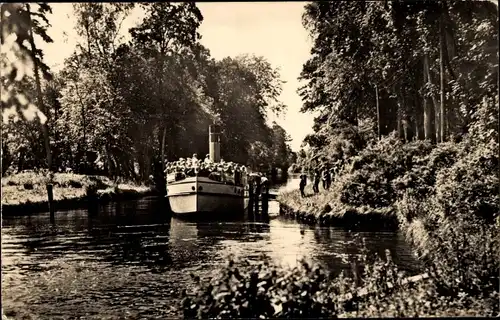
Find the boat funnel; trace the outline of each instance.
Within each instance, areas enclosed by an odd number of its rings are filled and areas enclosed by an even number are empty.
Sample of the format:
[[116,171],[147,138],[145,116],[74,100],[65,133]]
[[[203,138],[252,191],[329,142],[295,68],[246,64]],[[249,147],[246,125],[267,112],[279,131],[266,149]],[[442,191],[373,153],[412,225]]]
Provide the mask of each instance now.
[[210,160],[214,162],[219,162],[220,160],[220,126],[216,125],[210,125],[209,128],[209,152]]

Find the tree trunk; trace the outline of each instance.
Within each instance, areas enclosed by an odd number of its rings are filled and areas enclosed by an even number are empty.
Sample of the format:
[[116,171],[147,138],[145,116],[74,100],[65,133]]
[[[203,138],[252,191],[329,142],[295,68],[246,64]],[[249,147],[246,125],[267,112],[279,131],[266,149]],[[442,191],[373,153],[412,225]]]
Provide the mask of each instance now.
[[397,123],[396,127],[397,135],[399,140],[403,140],[402,120],[402,109],[403,107],[400,99],[401,97],[400,92],[395,88],[397,87],[393,86],[393,91],[395,95],[396,105],[396,119]]
[[165,170],[165,149],[166,131],[166,127],[164,127],[163,130],[162,134],[161,147],[161,164],[162,172],[166,171]]
[[377,116],[377,128],[378,140],[382,139],[381,138],[381,133],[380,116],[379,99],[379,94],[378,87],[379,86],[375,85],[376,102]]
[[168,133],[166,139],[168,139],[168,144],[167,154],[169,159],[175,159],[177,155],[177,149],[175,144],[175,140],[176,132],[174,132],[174,128],[172,127],[170,127],[168,131]]
[[415,131],[414,140],[421,140],[423,139],[422,128],[422,123],[421,119],[422,113],[419,109],[418,107],[420,106],[419,100],[417,95],[415,95],[413,103],[414,109],[413,118]]
[[401,107],[401,103],[399,100],[397,103],[397,135],[400,140],[403,140],[402,123]]
[[445,46],[444,21],[443,16],[441,13],[440,22],[440,117],[439,115],[440,123],[440,138],[441,138],[440,142],[444,142],[446,133],[445,130],[445,101],[444,72],[444,44]]
[[[424,124],[424,131],[425,139],[430,140],[432,144],[436,142],[436,137],[434,125],[435,111],[431,104],[429,104],[428,98],[424,96],[423,98]],[[424,56],[424,85],[430,80],[429,77],[430,73],[429,70],[428,57],[426,53]]]
[[2,161],[1,165],[2,169],[2,177],[3,177],[9,168],[13,161],[13,157],[9,151],[8,148],[7,144],[3,140],[2,147]]
[[[86,136],[87,129],[86,116],[86,112],[85,105],[79,93],[78,82],[77,80],[75,83],[75,88],[81,105],[80,114],[81,112],[82,124],[82,142],[79,143],[80,149],[80,151],[84,154],[86,154],[87,147],[86,146],[87,141]],[[81,163],[81,160],[77,160],[80,161]]]
[[403,133],[403,138],[405,143],[408,142],[408,108],[406,104],[406,99],[405,94],[406,96],[406,91],[403,86],[401,90],[401,107],[402,105],[401,112],[401,122]]
[[[434,113],[432,117],[433,126],[433,130],[436,136],[436,138],[435,136],[436,141],[440,141],[440,133],[438,103],[438,102],[433,92],[432,91],[431,96],[432,106],[430,107],[432,112]],[[425,58],[425,71],[427,79],[427,81],[433,88],[432,74],[431,76],[430,69],[428,56],[426,53]]]
[[36,57],[36,51],[37,51],[34,39],[33,32],[31,17],[30,6],[29,4],[26,4],[27,13],[28,17],[29,29],[29,40],[31,47],[31,51],[30,51],[34,66],[34,71],[36,90],[38,106],[47,118],[47,120],[41,125],[43,134],[45,147],[46,151],[47,163],[49,172],[52,172],[52,160],[51,155],[49,135],[48,124],[48,119],[49,115],[44,105],[41,87],[38,64]]
[[[443,1],[442,6],[442,18],[444,30],[443,31],[446,39],[445,44],[443,48],[444,52],[444,63],[449,74],[453,80],[456,80],[456,76],[451,65],[450,60],[455,56],[456,50],[456,44],[455,37],[450,16],[449,17],[449,12],[447,3]],[[448,28],[445,27],[448,26]]]
[[[415,79],[413,82],[412,94],[413,118],[415,131],[414,134],[415,140],[421,140],[425,139],[424,134],[424,125],[423,116],[424,112],[422,108],[422,104],[421,97],[418,92],[419,90],[419,84],[424,82],[423,80],[415,77]],[[419,71],[423,69],[423,67],[419,65]],[[418,71],[418,75],[422,75],[424,74]]]

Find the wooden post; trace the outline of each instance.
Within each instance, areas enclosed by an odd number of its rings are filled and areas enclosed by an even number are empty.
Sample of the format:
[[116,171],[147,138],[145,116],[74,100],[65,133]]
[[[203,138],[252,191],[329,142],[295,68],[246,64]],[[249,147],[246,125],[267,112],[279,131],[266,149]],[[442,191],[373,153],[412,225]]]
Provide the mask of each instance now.
[[50,183],[49,182],[46,186],[48,197],[48,203],[50,215],[50,221],[51,223],[55,223],[55,212],[53,202],[53,185]]
[[378,138],[380,141],[381,137],[381,133],[380,118],[379,100],[378,86],[376,84],[375,86],[376,99],[377,117],[377,128]]
[[249,196],[248,211],[249,215],[253,215],[254,203],[254,196],[253,183],[253,179],[248,179]]
[[259,212],[259,197],[261,193],[261,186],[260,177],[256,177],[256,188],[254,196],[255,214],[258,214]]
[[262,193],[262,202],[261,206],[262,210],[262,215],[264,216],[268,216],[268,210],[269,192],[269,183],[270,182],[266,181],[264,186],[264,189]]

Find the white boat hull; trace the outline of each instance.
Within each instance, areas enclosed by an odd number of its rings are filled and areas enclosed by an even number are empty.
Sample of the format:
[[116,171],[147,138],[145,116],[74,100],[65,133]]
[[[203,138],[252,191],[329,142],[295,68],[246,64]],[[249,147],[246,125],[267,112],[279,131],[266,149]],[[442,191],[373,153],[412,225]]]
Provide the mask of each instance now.
[[182,180],[168,183],[167,184],[167,195],[172,212],[180,216],[185,215],[192,215],[198,213],[210,214],[217,213],[228,213],[236,215],[243,212],[245,208],[244,188],[240,186],[229,185],[221,182],[214,181],[204,177],[189,177]]

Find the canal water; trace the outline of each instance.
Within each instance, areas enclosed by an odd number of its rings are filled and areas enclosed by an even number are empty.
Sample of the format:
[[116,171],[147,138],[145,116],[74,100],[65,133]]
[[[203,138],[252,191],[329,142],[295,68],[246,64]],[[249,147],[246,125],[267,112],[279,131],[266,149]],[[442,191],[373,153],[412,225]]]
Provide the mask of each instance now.
[[[192,288],[191,272],[205,278],[216,273],[229,256],[257,261],[263,253],[278,263],[293,266],[301,257],[320,264],[333,273],[350,269],[349,260],[361,252],[356,238],[364,237],[369,251],[383,254],[386,249],[390,250],[396,263],[408,271],[417,271],[418,266],[410,248],[400,233],[392,231],[353,231],[332,227],[306,226],[271,215],[270,219],[245,219],[229,222],[186,222],[170,216],[165,210],[164,202],[156,198],[147,198],[128,202],[112,203],[100,207],[98,214],[89,217],[87,210],[71,210],[56,213],[56,223],[52,226],[48,213],[19,217],[4,217],[2,224],[2,298],[4,311],[13,318],[40,319],[153,319],[179,316],[178,304],[182,290]],[[291,188],[299,183],[294,179],[280,188]],[[276,210],[277,206],[270,205],[270,210]]]

